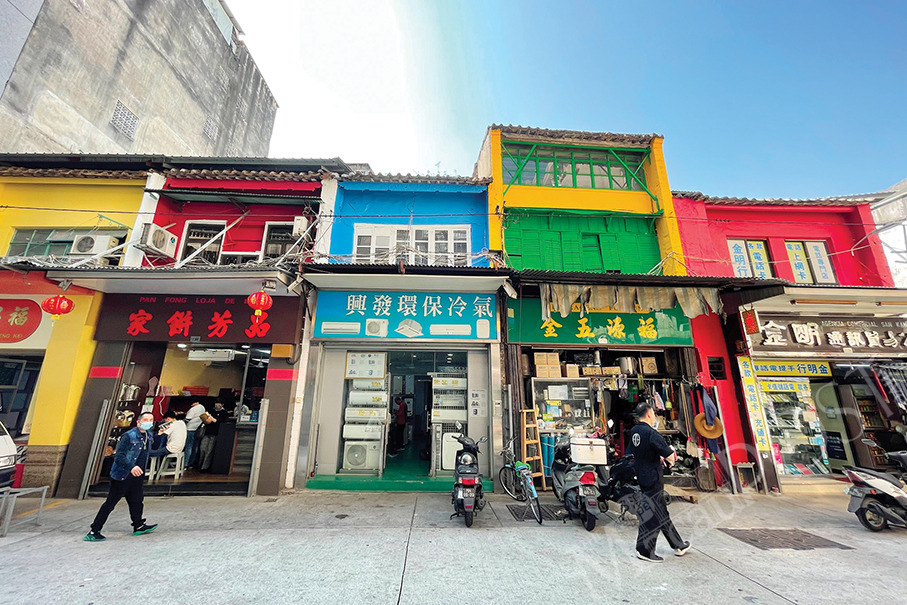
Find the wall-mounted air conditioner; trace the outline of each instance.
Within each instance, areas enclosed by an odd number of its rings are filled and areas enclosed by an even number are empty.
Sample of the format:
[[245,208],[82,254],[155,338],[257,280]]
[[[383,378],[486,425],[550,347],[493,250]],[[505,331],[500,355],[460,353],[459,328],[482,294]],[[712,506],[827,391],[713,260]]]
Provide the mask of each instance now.
[[361,324],[358,322],[323,322],[321,325],[321,332],[324,334],[340,334],[344,335],[359,334],[361,329]]
[[[90,257],[107,251],[117,246],[117,239],[109,235],[85,234],[87,235],[79,235],[74,238],[73,244],[69,253],[69,257]],[[107,258],[98,259],[101,264],[107,264]]]
[[172,259],[176,258],[178,237],[161,227],[152,223],[147,223],[143,225],[141,235],[136,247],[153,256],[164,257]]
[[467,336],[471,335],[472,327],[466,324],[430,324],[429,329],[430,335],[461,336]]
[[308,228],[309,220],[304,216],[295,216],[293,222],[293,226],[292,235],[298,238],[304,234]]
[[235,359],[235,351],[231,349],[205,349],[203,350],[190,350],[188,354],[188,360],[193,361],[228,362]]

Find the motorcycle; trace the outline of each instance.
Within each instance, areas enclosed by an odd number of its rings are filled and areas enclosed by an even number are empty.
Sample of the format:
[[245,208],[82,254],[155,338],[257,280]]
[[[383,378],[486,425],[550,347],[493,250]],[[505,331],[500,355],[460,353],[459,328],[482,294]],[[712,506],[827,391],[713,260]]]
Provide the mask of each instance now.
[[573,462],[571,456],[569,435],[555,443],[554,459],[551,467],[552,487],[555,495],[564,505],[570,519],[577,518],[581,519],[586,530],[593,530],[600,515],[600,511],[598,502],[599,490],[597,485],[596,468],[592,465],[580,465]]
[[[889,523],[901,527],[907,528],[907,497],[902,480],[907,474],[907,450],[897,452],[886,452],[885,456],[900,468],[900,476],[859,467],[845,466],[843,471],[853,484],[844,490],[850,497],[848,512],[855,513],[861,524],[870,531],[878,532],[887,528]],[[873,441],[864,438],[863,443],[875,448],[882,449]]]
[[[457,452],[454,477],[454,484],[451,494],[452,502],[455,511],[450,518],[464,516],[466,528],[473,525],[475,512],[482,510],[486,504],[482,488],[482,477],[479,473],[478,464],[479,444],[486,442],[488,437],[483,437],[477,442],[462,433],[454,438],[461,444],[462,448]],[[457,421],[457,429],[462,431],[462,425]]]

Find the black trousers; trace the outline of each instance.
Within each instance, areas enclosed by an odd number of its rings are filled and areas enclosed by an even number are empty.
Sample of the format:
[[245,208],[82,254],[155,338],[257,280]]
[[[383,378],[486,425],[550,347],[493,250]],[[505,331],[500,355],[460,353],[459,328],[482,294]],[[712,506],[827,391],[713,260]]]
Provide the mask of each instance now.
[[143,515],[143,485],[144,475],[135,477],[130,474],[126,479],[120,481],[111,479],[108,496],[98,512],[91,526],[91,530],[100,532],[109,516],[121,499],[125,497],[128,505],[133,528],[141,527],[144,523]]
[[638,552],[646,556],[654,554],[659,532],[664,534],[672,549],[678,549],[683,545],[683,541],[672,522],[663,495],[664,487],[660,484],[647,488],[643,488],[638,511],[639,527],[636,547]]

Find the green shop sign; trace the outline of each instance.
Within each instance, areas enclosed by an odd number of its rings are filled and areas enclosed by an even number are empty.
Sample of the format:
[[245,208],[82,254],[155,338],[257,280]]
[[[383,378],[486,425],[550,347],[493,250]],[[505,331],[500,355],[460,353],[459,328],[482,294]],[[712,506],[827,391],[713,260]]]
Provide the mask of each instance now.
[[508,338],[512,343],[602,344],[625,345],[661,345],[692,346],[693,342],[689,319],[684,316],[679,306],[671,309],[649,313],[620,313],[609,309],[603,310],[594,309],[581,318],[578,304],[574,304],[571,314],[564,318],[552,311],[550,320],[546,321],[542,319],[540,299],[508,299]]

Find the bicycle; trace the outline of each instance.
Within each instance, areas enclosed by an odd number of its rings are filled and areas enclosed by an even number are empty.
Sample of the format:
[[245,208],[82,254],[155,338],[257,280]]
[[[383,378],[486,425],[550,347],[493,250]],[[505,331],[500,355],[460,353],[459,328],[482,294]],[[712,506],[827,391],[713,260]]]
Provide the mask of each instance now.
[[514,500],[527,502],[527,507],[523,514],[521,520],[525,519],[526,510],[531,510],[535,519],[540,525],[543,521],[537,491],[533,482],[531,466],[524,462],[517,460],[512,450],[515,438],[510,440],[506,448],[499,453],[504,457],[505,464],[499,472],[499,479],[505,491]]

